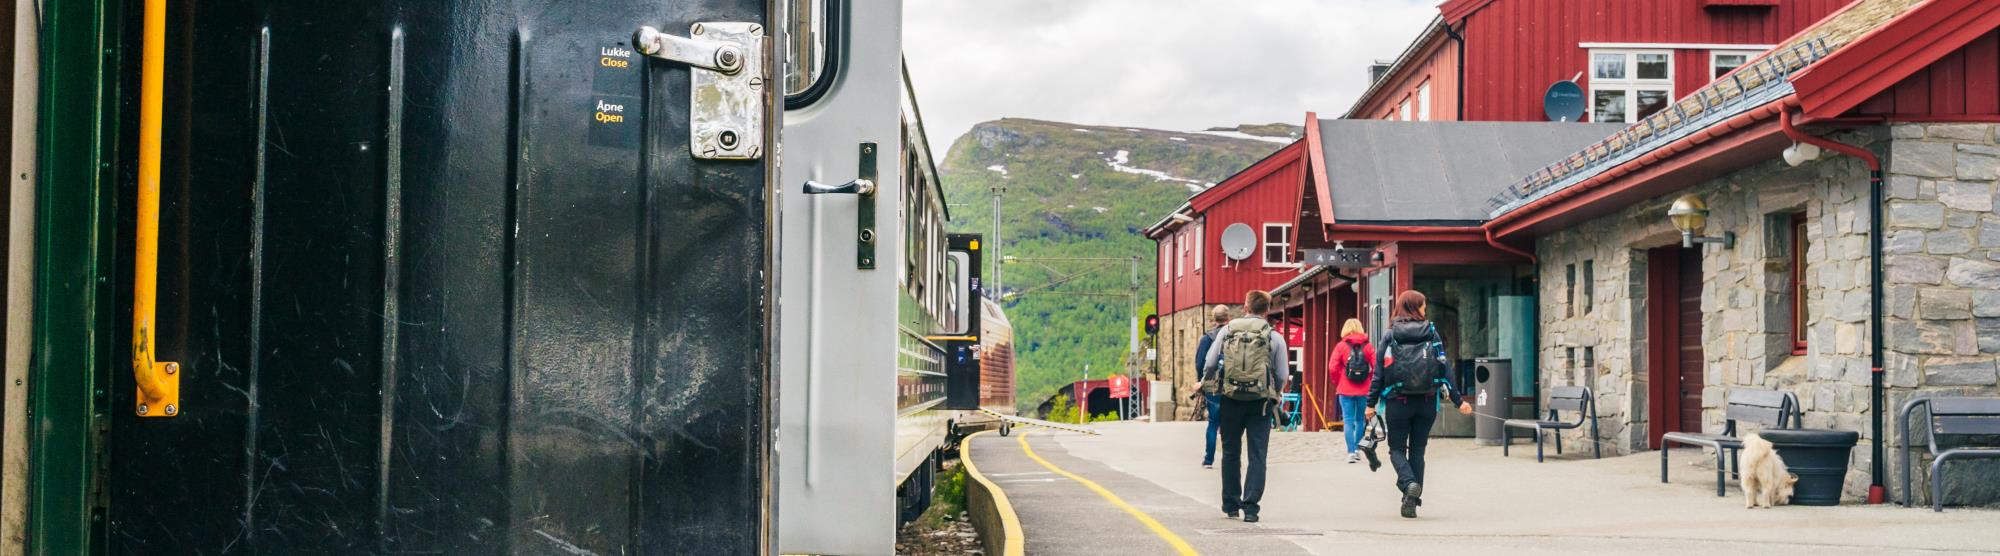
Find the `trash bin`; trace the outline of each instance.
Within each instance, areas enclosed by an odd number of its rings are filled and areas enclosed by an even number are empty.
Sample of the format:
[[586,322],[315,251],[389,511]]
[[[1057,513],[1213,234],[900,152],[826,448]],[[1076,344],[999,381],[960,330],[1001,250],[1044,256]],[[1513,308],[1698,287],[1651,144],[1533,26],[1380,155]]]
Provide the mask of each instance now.
[[1503,421],[1511,414],[1510,403],[1512,391],[1512,368],[1510,359],[1481,358],[1476,360],[1473,373],[1474,395],[1472,402],[1475,414],[1475,442],[1480,445],[1496,446],[1502,443]]
[[1852,448],[1858,443],[1858,432],[1815,429],[1765,429],[1756,434],[1771,442],[1790,472],[1798,478],[1791,501],[1794,505],[1821,506],[1839,505]]

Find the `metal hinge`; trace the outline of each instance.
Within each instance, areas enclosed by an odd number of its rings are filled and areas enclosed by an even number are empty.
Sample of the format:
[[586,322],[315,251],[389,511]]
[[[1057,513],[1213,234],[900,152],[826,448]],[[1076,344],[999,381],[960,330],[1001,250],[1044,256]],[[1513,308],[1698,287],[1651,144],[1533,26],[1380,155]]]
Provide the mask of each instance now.
[[690,150],[695,158],[717,160],[753,160],[761,157],[764,150],[765,87],[763,26],[746,22],[702,22],[693,24],[688,38],[671,35],[650,26],[643,26],[635,33],[634,44],[638,51],[651,57],[693,66],[690,72]]

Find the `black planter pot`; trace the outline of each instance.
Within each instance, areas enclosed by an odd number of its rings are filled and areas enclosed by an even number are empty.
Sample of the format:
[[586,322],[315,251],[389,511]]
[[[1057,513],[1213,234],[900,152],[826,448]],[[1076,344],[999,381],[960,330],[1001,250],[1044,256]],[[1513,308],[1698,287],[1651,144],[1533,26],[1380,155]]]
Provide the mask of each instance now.
[[1858,432],[1814,429],[1766,429],[1756,434],[1771,442],[1790,472],[1798,478],[1790,504],[1813,506],[1834,506],[1839,504],[1851,452],[1859,437]]

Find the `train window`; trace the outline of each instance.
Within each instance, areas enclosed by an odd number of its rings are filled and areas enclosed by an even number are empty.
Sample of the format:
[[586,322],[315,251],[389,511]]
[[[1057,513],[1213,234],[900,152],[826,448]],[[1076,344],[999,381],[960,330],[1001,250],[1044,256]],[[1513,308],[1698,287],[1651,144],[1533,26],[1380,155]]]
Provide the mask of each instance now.
[[787,52],[784,80],[787,109],[798,109],[812,104],[830,88],[830,75],[838,72],[837,48],[828,47],[839,44],[836,35],[839,29],[837,12],[840,2],[825,0],[787,0],[788,15],[786,44]]
[[950,285],[948,293],[947,321],[950,328],[947,333],[956,335],[969,334],[973,323],[977,322],[976,316],[972,311],[969,274],[965,271],[969,268],[969,256],[963,252],[949,252],[946,258],[946,274]]

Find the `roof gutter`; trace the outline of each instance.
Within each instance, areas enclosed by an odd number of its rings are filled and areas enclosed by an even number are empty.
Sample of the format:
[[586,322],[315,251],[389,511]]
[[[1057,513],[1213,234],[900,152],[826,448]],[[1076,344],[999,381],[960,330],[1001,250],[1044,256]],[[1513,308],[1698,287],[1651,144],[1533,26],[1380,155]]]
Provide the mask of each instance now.
[[1497,249],[1525,257],[1533,263],[1538,264],[1538,257],[1532,253],[1512,247],[1498,241],[1490,227],[1483,227],[1485,241],[1491,246]]
[[[1870,327],[1870,364],[1871,422],[1871,482],[1868,493],[1868,504],[1881,504],[1886,500],[1884,446],[1884,396],[1885,392],[1883,312],[1883,228],[1882,215],[1883,193],[1883,171],[1879,157],[1867,149],[1805,133],[1793,125],[1793,111],[1787,110],[1781,113],[1780,125],[1784,134],[1798,142],[1814,145],[1860,159],[1866,164],[1870,174],[1869,183],[1870,201],[1869,205]],[[1906,491],[1905,500],[1911,499]]]

